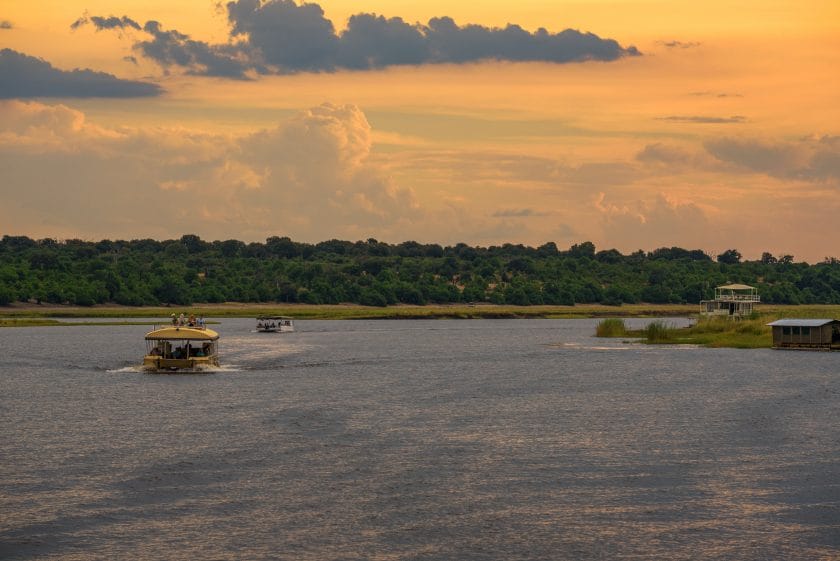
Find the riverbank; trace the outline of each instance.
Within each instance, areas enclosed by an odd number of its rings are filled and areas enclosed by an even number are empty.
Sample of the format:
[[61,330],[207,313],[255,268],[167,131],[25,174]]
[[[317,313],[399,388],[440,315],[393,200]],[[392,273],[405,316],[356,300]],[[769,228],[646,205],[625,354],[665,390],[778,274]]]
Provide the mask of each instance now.
[[220,304],[197,304],[190,306],[137,307],[108,305],[85,307],[55,305],[15,304],[0,308],[0,318],[167,318],[170,314],[183,312],[215,318],[234,317],[255,317],[259,315],[282,315],[302,319],[497,319],[541,318],[634,317],[683,317],[697,312],[697,305],[633,305],[615,306],[593,305],[559,306],[519,306],[484,304],[442,305],[427,305],[423,306],[399,305],[384,307],[373,307],[350,304],[329,305],[224,303]]
[[[692,317],[698,315],[699,306],[691,304],[637,304],[617,306],[586,304],[571,306],[519,306],[484,304],[443,305],[370,307],[350,304],[328,305],[284,304],[245,304],[241,303],[199,304],[184,306],[136,307],[111,305],[100,305],[88,307],[54,305],[18,304],[0,307],[0,326],[24,325],[24,320],[34,321],[53,318],[167,318],[173,313],[189,313],[214,318],[237,317],[255,317],[259,315],[284,315],[299,319],[346,320],[359,319],[525,319],[626,318],[637,317],[646,318]],[[760,306],[761,317],[840,318],[840,305],[803,305],[799,306]]]

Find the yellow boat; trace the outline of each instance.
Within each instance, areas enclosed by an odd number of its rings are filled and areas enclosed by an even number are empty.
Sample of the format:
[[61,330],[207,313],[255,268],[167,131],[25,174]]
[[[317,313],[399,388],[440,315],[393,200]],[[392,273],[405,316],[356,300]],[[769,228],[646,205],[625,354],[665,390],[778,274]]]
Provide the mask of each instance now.
[[157,371],[200,370],[219,365],[218,356],[218,344],[219,334],[213,330],[199,327],[169,326],[157,329],[146,334],[146,353],[143,363],[143,369]]

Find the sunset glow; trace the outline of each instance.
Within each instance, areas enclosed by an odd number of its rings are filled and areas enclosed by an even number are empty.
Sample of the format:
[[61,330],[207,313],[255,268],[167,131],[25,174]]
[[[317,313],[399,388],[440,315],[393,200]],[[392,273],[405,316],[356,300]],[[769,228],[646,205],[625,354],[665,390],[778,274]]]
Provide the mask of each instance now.
[[733,247],[752,259],[766,251],[812,262],[840,254],[825,230],[840,210],[840,4],[829,0],[697,3],[629,0],[558,2],[527,0],[519,3],[359,2],[327,1],[304,5],[289,0],[235,1],[220,7],[213,1],[73,1],[3,6],[0,22],[0,234],[89,239],[175,238],[190,232],[207,239],[258,241],[277,235],[311,243],[333,238],[477,245],[556,242],[561,248],[584,241],[625,252],[677,246],[715,253]]

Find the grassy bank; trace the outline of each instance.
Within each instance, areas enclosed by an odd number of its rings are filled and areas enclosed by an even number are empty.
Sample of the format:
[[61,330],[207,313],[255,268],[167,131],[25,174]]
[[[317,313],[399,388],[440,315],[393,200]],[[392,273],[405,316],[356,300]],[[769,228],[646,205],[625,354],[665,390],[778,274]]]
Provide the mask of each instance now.
[[[202,304],[190,306],[133,307],[110,305],[86,307],[26,304],[16,304],[0,307],[0,326],[23,325],[24,319],[30,325],[52,325],[60,323],[36,323],[42,320],[54,318],[99,318],[103,319],[146,318],[150,320],[168,318],[171,313],[192,313],[210,318],[222,318],[231,317],[254,318],[259,315],[283,315],[301,319],[345,320],[358,319],[503,319],[536,318],[568,319],[577,318],[660,318],[697,316],[698,305],[669,304],[665,305],[643,304],[617,306],[593,305],[558,306],[518,306],[485,304],[465,305],[446,305],[369,307],[357,305],[253,304],[226,303],[212,305]],[[805,306],[761,306],[762,317],[769,321],[782,317],[815,318],[840,318],[840,305],[809,305]]]
[[578,318],[616,316],[627,317],[683,317],[697,312],[697,305],[627,305],[618,307],[598,305],[554,306],[516,306],[484,304],[468,305],[446,305],[369,307],[357,305],[313,305],[297,304],[277,305],[226,303],[227,304],[160,307],[96,306],[88,307],[32,305],[16,305],[0,307],[0,318],[147,318],[166,318],[172,313],[192,313],[214,318],[235,317],[255,317],[259,315],[283,315],[301,319],[417,319]]
[[[604,337],[616,337],[639,338],[643,343],[656,344],[690,344],[708,347],[747,348],[770,348],[772,341],[771,328],[765,325],[779,316],[761,315],[753,318],[735,321],[728,318],[702,318],[690,327],[678,328],[664,320],[653,321],[644,328],[634,330],[625,328],[623,320],[619,319],[602,321],[596,329],[596,335]],[[605,328],[601,326],[611,320],[610,325]]]

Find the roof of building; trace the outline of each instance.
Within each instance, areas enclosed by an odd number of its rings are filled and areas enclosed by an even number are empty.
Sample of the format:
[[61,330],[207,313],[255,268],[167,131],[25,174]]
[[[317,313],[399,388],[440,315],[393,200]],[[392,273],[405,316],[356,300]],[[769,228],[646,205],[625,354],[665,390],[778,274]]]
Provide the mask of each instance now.
[[801,319],[785,318],[787,319],[782,319],[766,324],[770,326],[779,326],[786,327],[790,326],[803,327],[820,327],[824,325],[838,321],[839,320],[827,319]]
[[754,287],[743,284],[729,284],[727,285],[720,286],[716,287],[719,289],[742,290],[748,290],[756,288]]

